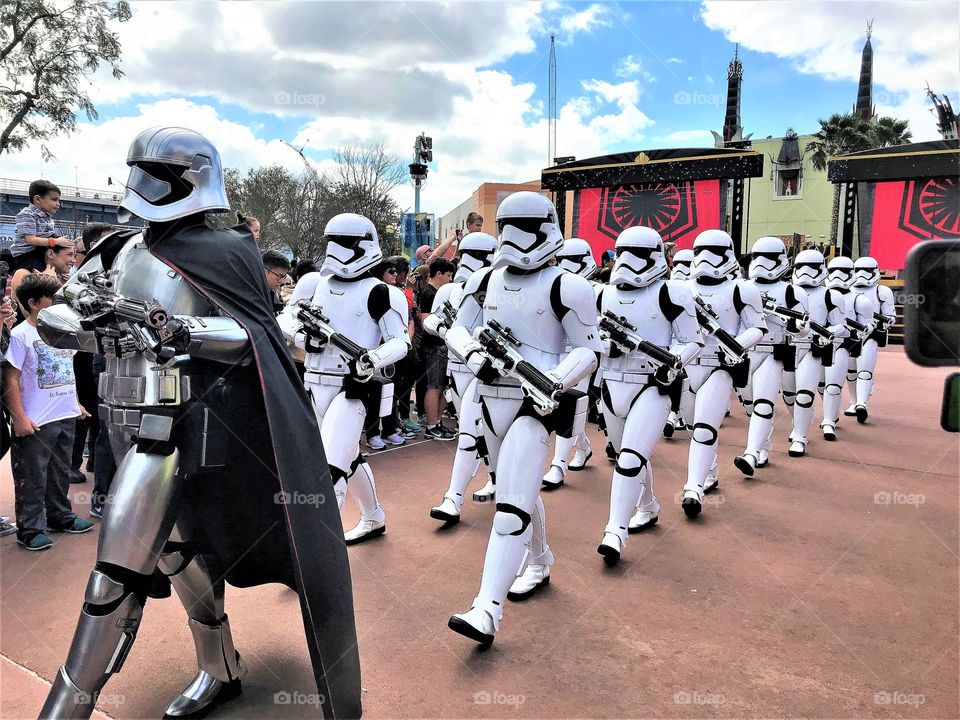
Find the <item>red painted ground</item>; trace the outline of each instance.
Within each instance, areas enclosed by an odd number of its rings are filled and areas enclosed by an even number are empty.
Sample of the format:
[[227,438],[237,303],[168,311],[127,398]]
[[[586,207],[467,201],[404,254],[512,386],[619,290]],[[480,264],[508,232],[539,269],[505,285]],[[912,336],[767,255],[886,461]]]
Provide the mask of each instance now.
[[[445,628],[450,613],[467,609],[476,591],[493,507],[468,502],[461,526],[442,532],[426,514],[445,489],[453,445],[427,442],[372,458],[389,521],[386,538],[350,549],[360,637],[366,717],[677,717],[960,717],[958,702],[958,438],[938,429],[943,370],[917,369],[897,349],[881,352],[878,386],[867,427],[845,418],[839,443],[812,442],[806,459],[788,459],[782,411],[770,466],[751,481],[742,480],[730,462],[745,440],[746,422],[737,407],[721,433],[721,488],[697,523],[687,522],[673,498],[684,477],[687,440],[662,441],[655,458],[658,495],[665,506],[657,528],[632,538],[621,566],[607,571],[595,549],[606,520],[610,471],[599,435],[592,433],[597,454],[585,472],[570,475],[567,487],[546,497],[550,542],[557,556],[550,589],[522,605],[509,605],[497,643],[486,653]],[[0,551],[0,717],[36,717],[49,683],[67,652],[97,541],[92,535],[58,538],[52,551],[32,555],[4,537]],[[284,588],[229,589],[227,604],[238,647],[250,668],[243,695],[212,717],[316,717],[319,712],[310,704],[283,704],[313,692],[296,596]],[[99,707],[115,718],[156,718],[194,672],[192,645],[183,612],[174,598],[149,603],[137,642],[122,672],[107,685]],[[6,460],[0,482],[1,512],[12,515],[12,489]],[[91,483],[72,487],[81,513]]]

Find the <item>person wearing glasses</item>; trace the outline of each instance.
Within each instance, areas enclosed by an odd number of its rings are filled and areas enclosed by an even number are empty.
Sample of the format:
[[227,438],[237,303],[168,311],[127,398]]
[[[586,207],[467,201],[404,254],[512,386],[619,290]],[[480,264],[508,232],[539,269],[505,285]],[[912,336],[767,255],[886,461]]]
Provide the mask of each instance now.
[[283,311],[284,304],[280,299],[280,288],[288,283],[291,265],[288,259],[277,250],[265,250],[262,254],[262,259],[266,276],[267,284],[271,292],[275,313]]

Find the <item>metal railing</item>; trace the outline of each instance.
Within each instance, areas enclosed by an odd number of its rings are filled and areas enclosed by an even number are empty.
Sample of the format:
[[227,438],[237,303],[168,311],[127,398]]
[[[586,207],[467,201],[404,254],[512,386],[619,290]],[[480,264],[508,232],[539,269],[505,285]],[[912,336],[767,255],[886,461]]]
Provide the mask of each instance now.
[[[80,199],[94,200],[105,203],[112,204],[119,203],[123,193],[122,189],[115,191],[111,189],[102,190],[57,184],[61,191],[61,201]],[[26,181],[7,178],[0,178],[0,193],[5,193],[28,196],[30,182]]]

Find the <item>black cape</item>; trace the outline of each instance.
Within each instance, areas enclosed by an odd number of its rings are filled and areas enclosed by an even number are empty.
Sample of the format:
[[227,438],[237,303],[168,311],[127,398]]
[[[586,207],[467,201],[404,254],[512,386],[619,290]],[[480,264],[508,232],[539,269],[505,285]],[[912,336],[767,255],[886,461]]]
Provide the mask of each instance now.
[[193,512],[203,532],[205,547],[220,562],[227,582],[240,587],[279,582],[299,592],[305,633],[325,718],[359,718],[361,714],[360,668],[354,616],[351,578],[340,516],[316,418],[274,315],[260,252],[246,227],[224,230],[208,229],[199,215],[172,223],[151,223],[143,234],[148,249],[248,331],[255,361],[246,367],[226,370],[232,412],[226,423],[230,438],[226,468],[190,485],[195,494],[183,507]]

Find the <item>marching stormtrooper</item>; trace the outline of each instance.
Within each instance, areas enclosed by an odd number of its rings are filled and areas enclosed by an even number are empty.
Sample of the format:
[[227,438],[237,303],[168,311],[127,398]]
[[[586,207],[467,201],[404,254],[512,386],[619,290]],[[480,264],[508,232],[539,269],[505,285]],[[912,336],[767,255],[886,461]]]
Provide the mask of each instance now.
[[860,354],[862,340],[870,335],[874,328],[874,314],[877,308],[869,296],[852,292],[851,288],[854,280],[854,263],[850,258],[840,256],[831,260],[827,267],[827,287],[834,291],[830,296],[842,300],[848,335],[834,349],[833,365],[824,368],[825,386],[823,400],[824,415],[821,427],[825,441],[836,441],[842,390],[849,362]]
[[[603,414],[608,436],[617,452],[617,460],[613,475],[609,518],[597,551],[609,566],[619,561],[630,530],[638,531],[657,523],[660,506],[653,492],[650,461],[671,406],[671,395],[679,394],[682,369],[698,355],[703,345],[691,292],[687,282],[666,279],[668,272],[661,235],[649,227],[633,227],[622,231],[615,244],[616,258],[609,285],[603,288],[599,299],[600,327],[605,346],[599,372]],[[635,509],[644,515],[628,530],[628,522]]]
[[729,405],[732,387],[745,385],[749,371],[748,351],[760,342],[766,330],[760,293],[752,282],[735,278],[739,267],[731,237],[722,230],[707,230],[698,235],[694,243],[693,281],[690,286],[694,296],[698,321],[703,331],[704,347],[697,357],[687,368],[690,386],[682,401],[682,412],[692,427],[687,480],[682,490],[681,504],[687,517],[693,519],[701,513],[704,494],[718,487],[716,471],[718,433]]
[[358,447],[366,418],[364,399],[380,400],[380,416],[389,414],[394,386],[387,380],[393,364],[405,357],[410,343],[407,328],[408,306],[402,292],[368,273],[383,257],[374,225],[368,218],[350,212],[331,217],[323,231],[328,247],[319,272],[309,273],[299,280],[279,321],[285,337],[306,352],[304,382],[319,424],[340,508],[349,489],[362,511],[359,523],[344,534],[348,546],[385,534],[385,512],[377,496],[373,471]]
[[796,368],[796,346],[790,342],[791,338],[805,335],[807,331],[808,315],[806,292],[801,288],[782,279],[789,269],[789,260],[784,243],[776,237],[762,237],[757,240],[752,249],[752,258],[749,268],[749,276],[759,293],[766,320],[767,331],[762,342],[754,345],[750,352],[751,382],[753,409],[750,419],[745,452],[734,459],[735,466],[746,476],[753,476],[756,468],[766,465],[774,423],[776,396],[781,393],[785,373],[794,373]]
[[793,429],[790,435],[790,445],[788,453],[791,457],[803,457],[808,441],[808,432],[814,413],[814,402],[819,381],[833,364],[836,345],[850,334],[845,322],[845,300],[838,292],[823,285],[827,275],[826,260],[818,250],[804,250],[797,255],[794,262],[793,283],[806,292],[810,331],[806,336],[795,338],[793,342],[797,349],[796,373],[784,375],[784,390],[795,392],[795,403],[793,411]]
[[40,313],[37,329],[50,345],[105,354],[108,364],[100,379],[101,417],[105,417],[118,468],[105,503],[95,566],[91,572],[73,642],[39,715],[43,718],[88,718],[108,677],[120,670],[134,642],[148,597],[167,597],[171,584],[187,612],[199,668],[193,680],[166,709],[165,717],[194,717],[239,694],[246,667],[235,647],[224,605],[225,581],[240,587],[279,581],[298,591],[325,717],[358,717],[362,709],[348,565],[337,516],[322,505],[285,505],[276,498],[305,495],[323,498],[331,489],[316,425],[273,316],[259,251],[247,229],[209,229],[205,214],[229,211],[219,154],[209,141],[189,129],[169,127],[145,130],[133,141],[127,157],[130,173],[118,215],[124,222],[133,214],[147,221],[146,228],[107,235],[58,294],[58,303]]
[[[556,490],[564,484],[567,471],[582,471],[593,454],[588,436],[585,431],[574,438],[565,437],[558,433],[555,440],[555,450],[551,465],[543,479],[543,490]],[[579,275],[589,281],[596,272],[598,267],[591,247],[587,241],[577,238],[571,238],[564,241],[562,248],[556,256],[557,265],[560,269]],[[583,406],[581,412],[587,412],[589,400],[589,386],[592,378],[586,377],[575,389],[585,394],[580,400]],[[599,293],[603,285],[596,283],[591,283],[595,293]],[[570,459],[571,449],[574,454]]]
[[499,242],[493,268],[473,273],[465,284],[460,311],[446,338],[449,347],[459,355],[479,380],[477,388],[482,407],[484,438],[497,476],[497,503],[479,591],[469,611],[450,617],[449,628],[486,646],[492,643],[499,628],[507,594],[525,566],[534,568],[529,575],[539,577],[538,585],[548,584],[553,555],[546,543],[543,504],[538,494],[552,432],[560,428],[571,438],[583,430],[585,415],[578,414],[577,392],[570,392],[596,368],[602,348],[598,335],[595,296],[590,284],[579,276],[548,265],[564,243],[553,204],[539,193],[522,191],[506,197],[497,211]]
[[[458,418],[458,439],[449,486],[441,503],[430,510],[430,517],[453,525],[459,522],[466,488],[478,471],[481,458],[486,456],[480,424],[481,412],[476,392],[477,379],[456,353],[448,348],[452,395]],[[461,304],[464,283],[473,273],[491,265],[497,243],[496,238],[483,232],[472,232],[464,236],[459,245],[460,265],[452,282],[443,285],[437,292],[431,314],[423,322],[426,331],[444,339]],[[492,499],[496,492],[495,473],[492,468],[488,468],[488,482],[473,495],[475,501],[482,502]]]
[[[692,265],[694,258],[693,249],[683,249],[676,252],[673,257],[670,280],[685,282],[691,280]],[[685,421],[680,412],[671,410],[663,429],[663,436],[668,439],[673,437],[676,431],[684,429],[686,425]],[[683,392],[687,390],[689,382],[684,373],[682,380],[681,398]]]
[[866,256],[858,259],[854,264],[854,277],[852,290],[856,295],[867,298],[874,307],[874,315],[870,323],[875,327],[861,344],[859,357],[851,357],[847,377],[852,404],[843,412],[847,416],[856,416],[859,423],[864,424],[868,417],[868,403],[873,391],[874,371],[876,367],[878,348],[886,346],[889,326],[896,321],[896,313],[893,292],[889,287],[879,284],[880,274],[877,261],[873,257]]

